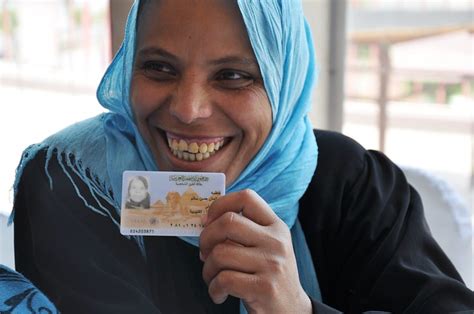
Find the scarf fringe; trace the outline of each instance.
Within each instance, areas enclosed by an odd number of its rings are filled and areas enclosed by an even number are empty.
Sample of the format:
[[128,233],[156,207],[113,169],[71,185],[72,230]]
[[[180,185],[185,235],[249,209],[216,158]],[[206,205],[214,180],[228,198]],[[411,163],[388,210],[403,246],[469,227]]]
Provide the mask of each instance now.
[[[32,144],[25,149],[22,154],[19,165],[17,167],[15,173],[15,178],[13,187],[14,195],[14,204],[17,196],[19,182],[22,175],[25,167],[28,162],[35,157],[37,152],[43,148],[43,145],[39,144]],[[15,204],[11,213],[9,217],[7,225],[10,226],[12,225],[14,219],[15,209]]]
[[[115,201],[112,192],[112,188],[106,184],[106,182],[98,176],[89,168],[83,166],[81,159],[72,152],[66,151],[60,151],[57,147],[41,144],[32,144],[23,152],[22,157],[16,171],[16,175],[14,183],[14,199],[16,199],[19,183],[25,167],[37,154],[41,150],[46,150],[46,158],[44,168],[45,173],[49,181],[50,189],[54,189],[54,181],[48,169],[52,158],[56,155],[56,160],[60,166],[64,174],[66,175],[73,186],[77,196],[81,199],[86,207],[99,215],[110,218],[113,223],[120,229],[120,221],[116,220],[116,215],[120,216],[120,203]],[[95,201],[95,204],[90,204],[82,194],[78,186],[74,176],[78,177],[87,187],[90,194]],[[138,246],[143,257],[146,258],[143,236],[123,236],[134,240]],[[8,221],[9,226],[13,223],[15,211],[15,204]],[[109,210],[110,206],[116,210],[115,215]]]

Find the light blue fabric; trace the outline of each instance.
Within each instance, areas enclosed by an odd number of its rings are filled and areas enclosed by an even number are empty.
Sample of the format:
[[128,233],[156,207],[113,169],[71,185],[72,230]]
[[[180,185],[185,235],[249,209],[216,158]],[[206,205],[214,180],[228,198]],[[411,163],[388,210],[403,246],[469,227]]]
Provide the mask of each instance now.
[[[301,282],[306,292],[315,299],[321,299],[319,288],[310,253],[300,225],[297,221],[298,203],[309,184],[316,168],[318,151],[311,124],[307,114],[310,108],[310,93],[316,78],[315,57],[309,28],[303,17],[301,3],[293,0],[239,0],[238,2],[251,43],[262,73],[266,90],[272,107],[273,122],[271,132],[262,148],[233,184],[228,188],[228,192],[250,188],[262,196],[274,211],[291,229]],[[47,139],[43,143],[32,146],[26,150],[18,168],[15,189],[25,165],[40,149],[48,149],[47,160],[55,156],[72,182],[76,186],[71,174],[77,174],[89,187],[98,204],[88,204],[78,191],[86,206],[99,214],[110,217],[114,223],[119,224],[107,208],[111,207],[120,212],[122,174],[123,170],[158,170],[151,153],[134,123],[130,102],[130,85],[135,46],[135,30],[138,5],[136,0],[131,10],[126,26],[124,42],[104,76],[97,91],[97,96],[102,106],[110,110],[110,112],[74,125]],[[198,238],[182,238],[187,242],[198,246]],[[144,255],[143,238],[135,237]],[[76,157],[72,161],[70,155]]]
[[48,298],[37,289],[32,283],[19,273],[5,266],[0,265],[0,313],[43,313],[48,314],[59,313],[55,307]]

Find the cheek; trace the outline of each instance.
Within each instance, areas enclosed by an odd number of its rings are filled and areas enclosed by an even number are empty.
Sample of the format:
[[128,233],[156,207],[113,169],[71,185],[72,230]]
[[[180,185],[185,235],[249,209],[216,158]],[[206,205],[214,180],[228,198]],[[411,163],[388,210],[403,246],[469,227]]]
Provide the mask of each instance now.
[[272,113],[271,106],[265,91],[261,88],[250,91],[245,100],[242,100],[242,106],[236,110],[236,115],[238,122],[245,131],[251,134],[254,140],[264,141],[271,129],[272,125]]
[[159,96],[156,92],[157,90],[145,79],[140,77],[132,78],[130,98],[131,102],[132,110],[138,122],[145,119],[158,107],[159,102],[158,100]]

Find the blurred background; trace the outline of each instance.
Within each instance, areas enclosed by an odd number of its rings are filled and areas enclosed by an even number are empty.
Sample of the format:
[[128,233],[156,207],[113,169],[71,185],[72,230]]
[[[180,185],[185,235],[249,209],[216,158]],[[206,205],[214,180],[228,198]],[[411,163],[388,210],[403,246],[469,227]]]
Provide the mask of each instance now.
[[[460,272],[472,290],[472,237],[474,173],[474,0],[303,0],[304,10],[313,31],[320,73],[318,85],[315,89],[311,117],[316,128],[337,130],[355,139],[368,149],[381,150],[400,166],[434,182],[435,189],[427,191],[424,197],[437,196],[456,204],[449,217],[454,221],[453,231],[469,245],[460,247],[468,255],[459,258]],[[0,0],[0,134],[3,145],[0,166],[0,213],[8,217],[12,206],[12,181],[23,149],[68,125],[103,111],[95,97],[95,90],[121,39],[124,22],[131,0]],[[0,234],[0,263],[13,266],[11,228]],[[442,246],[449,250],[457,238],[433,232]],[[431,227],[440,230],[449,229],[442,215],[436,213],[438,221],[428,219]]]

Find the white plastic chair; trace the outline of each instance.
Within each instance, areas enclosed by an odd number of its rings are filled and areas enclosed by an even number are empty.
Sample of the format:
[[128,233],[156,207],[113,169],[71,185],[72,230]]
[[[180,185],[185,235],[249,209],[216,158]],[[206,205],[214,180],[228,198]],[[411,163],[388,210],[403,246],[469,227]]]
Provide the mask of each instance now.
[[468,207],[457,192],[444,180],[426,171],[410,167],[402,167],[408,181],[418,192],[421,196],[427,221],[433,236],[450,259],[460,274],[467,286],[471,289],[473,288],[473,262],[474,258],[473,249],[473,232],[471,222],[471,213]]

